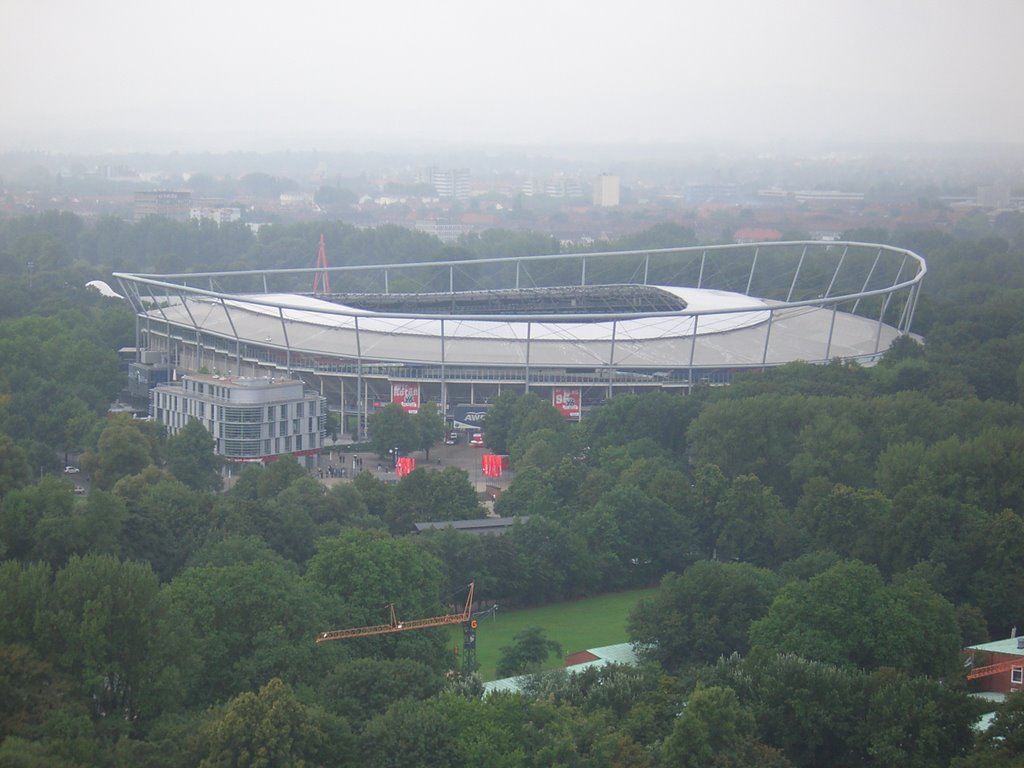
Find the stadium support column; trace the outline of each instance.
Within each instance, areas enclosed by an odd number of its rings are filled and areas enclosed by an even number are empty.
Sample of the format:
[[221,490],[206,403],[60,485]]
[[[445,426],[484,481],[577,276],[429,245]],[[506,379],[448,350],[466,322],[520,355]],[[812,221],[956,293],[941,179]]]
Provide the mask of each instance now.
[[358,315],[353,315],[357,357],[357,380],[356,403],[356,416],[357,420],[356,431],[356,435],[357,441],[361,441],[365,433],[365,425],[363,411],[363,407],[365,402],[364,395],[364,391],[363,368],[361,350],[361,341]]
[[[882,249],[879,249],[876,254],[874,261],[862,286],[861,293],[866,292],[871,279],[877,266],[882,254]],[[859,297],[854,303],[851,313],[855,315],[857,311],[860,301]]]
[[790,302],[807,252],[808,247],[805,245],[803,249],[793,276],[787,297],[786,302]]
[[688,394],[692,393],[693,383],[693,370],[698,328],[699,315],[693,315],[693,322],[691,348],[688,369]]
[[286,366],[289,377],[292,373],[291,358],[291,348],[288,336],[286,323],[283,312],[283,308],[279,308],[279,315],[281,323],[284,341],[286,346]]
[[440,349],[441,379],[440,383],[441,387],[440,398],[442,413],[443,416],[447,414],[447,399],[446,376],[445,345],[445,321],[442,317],[440,321]]
[[843,251],[829,284],[825,292],[824,297],[827,298],[830,296],[836,280],[845,260],[848,250],[848,245]]
[[831,350],[831,346],[838,307],[838,304],[832,304],[832,313],[829,326],[829,329],[827,342],[824,359],[826,363],[830,358]]
[[614,367],[614,358],[617,326],[617,322],[613,320],[608,363],[608,399],[612,399],[613,393]]
[[241,342],[230,312],[224,299],[221,297],[220,302],[232,331],[235,341],[236,363],[236,375],[241,377]]
[[902,329],[902,335],[909,334],[920,291],[920,282],[912,287],[908,296],[908,309],[905,326]]
[[532,330],[532,322],[528,321],[527,326],[526,351],[525,360],[525,393],[529,393],[530,389],[530,359]]
[[754,253],[746,287],[745,295],[749,296],[759,254],[759,248],[755,247]]
[[762,364],[762,372],[764,372],[766,368],[768,352],[771,334],[772,324],[774,316],[774,309],[769,307],[769,316],[766,328],[766,332],[761,364]]

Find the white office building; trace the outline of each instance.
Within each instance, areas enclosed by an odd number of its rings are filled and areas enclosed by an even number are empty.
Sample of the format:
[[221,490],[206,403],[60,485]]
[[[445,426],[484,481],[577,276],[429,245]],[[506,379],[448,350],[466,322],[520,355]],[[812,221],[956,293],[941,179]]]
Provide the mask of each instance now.
[[192,419],[198,419],[215,438],[215,452],[229,462],[267,462],[291,454],[307,467],[314,467],[326,433],[327,399],[304,389],[303,381],[268,377],[235,377],[188,373],[180,381],[154,387],[150,392],[150,415],[173,435]]

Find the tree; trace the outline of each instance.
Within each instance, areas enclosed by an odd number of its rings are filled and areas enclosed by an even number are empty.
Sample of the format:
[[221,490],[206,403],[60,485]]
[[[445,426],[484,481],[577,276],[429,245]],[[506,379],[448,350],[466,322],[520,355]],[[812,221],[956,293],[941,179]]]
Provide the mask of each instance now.
[[[913,578],[887,587],[877,568],[857,561],[843,561],[805,582],[791,582],[780,590],[765,617],[754,622],[750,628],[751,648],[777,653],[789,652],[811,659],[870,670],[883,666],[891,666],[911,674],[943,676],[955,669],[959,645],[959,632],[954,607],[921,580]],[[918,650],[921,637],[928,637],[928,647]]]
[[168,438],[165,452],[168,470],[179,480],[194,490],[219,490],[222,486],[220,471],[222,459],[214,453],[215,443],[214,439],[198,419],[192,418],[175,434]]
[[423,522],[435,519],[435,514],[432,495],[433,485],[430,475],[424,468],[417,468],[402,478],[394,488],[388,499],[387,509],[385,519],[392,534],[399,535],[410,533],[415,522]]
[[192,490],[179,481],[153,468],[152,483],[131,483],[142,475],[122,479],[115,487],[115,493],[127,500],[128,514],[122,527],[121,543],[124,556],[129,559],[149,562],[163,582],[170,581],[184,566],[190,555],[202,545],[212,528],[211,510],[213,498],[208,494]]
[[400,404],[388,403],[385,407],[371,415],[368,420],[368,428],[374,451],[382,458],[397,448],[400,454],[408,454],[419,447],[420,437],[410,416]]
[[286,684],[274,677],[256,692],[245,692],[231,700],[219,716],[203,724],[200,730],[198,755],[200,768],[269,768],[273,766],[342,766],[351,764],[353,740],[346,722],[317,708],[304,705]]
[[6,557],[26,562],[35,559],[44,559],[56,566],[62,566],[72,552],[81,552],[81,544],[74,530],[76,521],[73,516],[74,500],[68,483],[60,478],[48,476],[35,485],[30,485],[9,493],[0,503],[0,539],[3,543]]
[[425,451],[425,460],[429,461],[429,450],[442,437],[445,427],[444,415],[438,404],[427,402],[422,404],[410,420],[417,439],[416,449]]
[[327,710],[344,718],[354,726],[360,728],[370,719],[385,712],[391,704],[402,699],[425,700],[439,693],[445,687],[445,677],[437,670],[423,663],[404,658],[390,660],[365,658],[358,658],[339,663],[318,685],[318,698]]
[[735,764],[729,759],[754,739],[754,719],[752,713],[740,703],[736,694],[731,688],[697,686],[685,703],[685,707],[664,744],[662,757],[665,764],[684,768]]
[[535,431],[543,429],[551,429],[558,433],[566,432],[567,428],[565,420],[553,406],[532,392],[521,395],[507,390],[498,397],[484,419],[483,426],[487,446],[496,454],[506,454],[518,440]]
[[36,652],[27,646],[18,644],[0,645],[0,740],[12,735],[31,736],[51,711],[61,707],[72,688],[71,682],[48,663],[39,658]]
[[539,671],[551,653],[561,657],[562,647],[558,642],[548,639],[541,627],[531,626],[513,635],[513,644],[501,648],[496,670],[499,677],[506,677]]
[[386,713],[379,715],[368,722],[361,736],[359,750],[368,768],[452,768],[464,764],[457,761],[456,755],[458,735],[453,724],[435,702],[420,702],[409,699],[401,699],[388,709]]
[[773,525],[787,513],[781,500],[754,475],[743,475],[734,479],[715,508],[715,512],[718,534],[715,544],[717,556],[726,559],[746,560],[760,566],[773,566],[776,559],[770,531],[777,526]]
[[766,615],[781,582],[772,572],[745,563],[724,563],[716,561],[700,561],[691,566],[681,575],[671,573],[665,576],[655,597],[640,602],[630,615],[629,624],[630,639],[647,647],[645,652],[671,671],[693,664],[709,664],[732,653],[745,654],[749,648],[747,636],[750,623]]
[[294,568],[280,560],[265,558],[223,566],[203,566],[184,569],[165,589],[173,619],[189,629],[193,637],[190,684],[184,702],[190,706],[206,706],[254,688],[274,675],[293,685],[311,685],[322,677],[341,649],[321,649],[311,642],[318,628],[326,621],[324,598],[312,584],[298,576]]
[[449,466],[441,471],[429,473],[431,488],[431,506],[433,511],[432,520],[442,520],[476,519],[486,516],[486,510],[481,506],[467,472],[455,466]]
[[[411,619],[436,616],[448,612],[449,607],[441,598],[450,598],[453,604],[466,595],[441,596],[442,568],[439,562],[407,538],[394,538],[381,531],[350,529],[333,538],[318,540],[316,553],[309,561],[304,579],[312,589],[329,601],[329,613],[324,629],[378,625],[387,619],[387,603],[393,603],[398,617]],[[345,642],[355,652],[388,658],[404,657],[417,659],[435,666],[442,665],[448,656],[443,651],[446,633],[424,630]]]
[[972,724],[976,709],[958,687],[922,677],[914,677],[890,668],[882,668],[867,677],[867,706],[864,714],[860,738],[865,745],[865,751],[877,765],[902,766],[948,766],[952,758],[963,756],[973,742]]
[[31,482],[32,472],[25,453],[8,435],[0,433],[0,502],[8,492],[22,487]]
[[179,670],[187,666],[190,660],[180,647],[173,646],[181,628],[166,622],[167,600],[160,591],[157,579],[148,565],[121,562],[109,556],[91,556],[83,558],[74,557],[55,575],[45,628],[37,644],[42,652],[56,659],[77,678],[84,693],[91,697],[95,715],[121,717],[132,723],[140,714],[152,715],[180,701],[181,690]]
[[979,552],[979,556],[971,565],[968,587],[971,602],[982,610],[992,631],[999,636],[1007,636],[1010,625],[1016,622],[1016,618],[1024,614],[1024,594],[1019,590],[1024,589],[1024,522],[1020,515],[1008,510],[1004,510],[989,519],[980,530],[980,538],[984,545]]
[[103,429],[98,441],[95,453],[88,452],[83,456],[82,465],[91,471],[96,485],[103,489],[111,489],[120,478],[141,472],[146,466],[155,463],[154,447],[151,440],[132,420],[116,419]]
[[593,509],[596,515],[607,512],[621,538],[615,550],[623,567],[627,568],[633,584],[652,584],[660,574],[673,569],[680,569],[693,560],[696,548],[691,520],[677,509],[670,508],[666,503],[631,485],[620,484],[600,497]]
[[242,472],[230,495],[250,500],[268,500],[274,498],[298,479],[308,477],[307,473],[293,456],[283,456],[266,466],[247,466]]

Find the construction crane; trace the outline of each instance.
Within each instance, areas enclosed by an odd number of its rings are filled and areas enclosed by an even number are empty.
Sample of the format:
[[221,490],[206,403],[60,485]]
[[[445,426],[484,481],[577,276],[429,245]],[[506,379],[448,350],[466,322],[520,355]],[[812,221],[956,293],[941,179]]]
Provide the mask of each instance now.
[[1015,668],[1024,667],[1024,660],[1023,661],[1020,657],[984,666],[974,668],[966,674],[966,680],[972,680],[1009,671]]
[[474,593],[474,582],[470,582],[468,586],[468,593],[464,609],[461,613],[443,615],[434,617],[401,621],[397,619],[393,603],[387,605],[389,612],[389,623],[380,625],[326,631],[319,634],[316,639],[317,644],[328,641],[360,637],[366,637],[455,624],[476,624],[472,619],[472,609]]

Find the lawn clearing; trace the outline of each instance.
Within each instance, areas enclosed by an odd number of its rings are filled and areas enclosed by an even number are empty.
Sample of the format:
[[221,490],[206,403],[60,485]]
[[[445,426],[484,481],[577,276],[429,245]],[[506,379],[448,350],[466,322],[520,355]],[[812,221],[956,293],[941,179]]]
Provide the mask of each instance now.
[[[626,626],[629,613],[640,600],[655,595],[656,587],[608,594],[596,597],[558,603],[535,608],[506,611],[498,610],[494,618],[480,618],[477,634],[477,658],[480,672],[485,682],[496,678],[496,666],[502,647],[512,644],[514,635],[527,627],[538,626],[543,628],[547,638],[560,644],[565,655],[589,648],[599,647],[628,641]],[[449,645],[462,651],[462,626],[452,626]],[[564,658],[550,657],[544,668],[556,668],[564,665]]]

